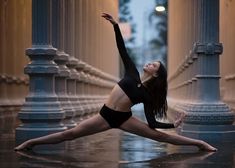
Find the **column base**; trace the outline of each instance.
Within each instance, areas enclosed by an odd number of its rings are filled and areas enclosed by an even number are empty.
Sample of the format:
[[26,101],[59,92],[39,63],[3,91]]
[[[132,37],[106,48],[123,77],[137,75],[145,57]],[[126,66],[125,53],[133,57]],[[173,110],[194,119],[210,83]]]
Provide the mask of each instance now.
[[192,138],[204,140],[210,142],[234,142],[235,136],[235,125],[201,125],[187,124],[183,124],[181,128],[177,129],[177,133],[181,135],[186,136]]
[[77,124],[74,120],[73,118],[66,118],[63,120],[63,124],[69,129],[73,128],[77,126]]
[[[20,126],[21,127],[16,128],[15,134],[16,144],[17,145],[18,145],[26,141],[27,140],[40,137],[54,133],[64,131],[68,128],[67,127],[61,126],[62,127],[50,128],[36,128]],[[36,146],[32,149],[36,150],[45,151],[49,151],[64,150],[65,148],[65,143],[58,143],[60,144],[40,145]]]
[[211,141],[218,142],[230,142],[234,141],[235,137],[235,125],[233,125],[234,119],[234,114],[231,110],[226,104],[222,102],[208,103],[196,103],[192,102],[182,103],[174,101],[169,101],[169,109],[168,111],[170,120],[175,120],[177,114],[182,112],[187,114],[181,128],[177,129],[177,132],[181,135],[197,139],[199,139],[211,142]]

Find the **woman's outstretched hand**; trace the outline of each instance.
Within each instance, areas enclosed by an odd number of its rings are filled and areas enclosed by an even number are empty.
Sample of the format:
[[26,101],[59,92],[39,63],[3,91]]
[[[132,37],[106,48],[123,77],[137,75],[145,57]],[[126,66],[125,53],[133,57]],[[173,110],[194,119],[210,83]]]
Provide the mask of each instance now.
[[102,15],[101,16],[112,23],[113,25],[118,23],[113,19],[113,17],[112,16],[106,13],[102,13]]
[[28,140],[23,143],[14,148],[15,151],[27,150],[31,150],[33,146],[31,143],[31,140]]
[[185,113],[181,113],[179,118],[174,122],[174,127],[177,128],[182,122],[186,115]]

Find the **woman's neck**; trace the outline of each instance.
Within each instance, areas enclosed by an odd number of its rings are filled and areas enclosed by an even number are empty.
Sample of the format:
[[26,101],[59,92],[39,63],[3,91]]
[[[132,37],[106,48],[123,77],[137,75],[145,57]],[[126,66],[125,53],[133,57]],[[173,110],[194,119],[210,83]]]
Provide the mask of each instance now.
[[140,78],[141,79],[141,83],[143,83],[143,84],[151,78],[151,75],[148,74],[144,72],[143,73]]

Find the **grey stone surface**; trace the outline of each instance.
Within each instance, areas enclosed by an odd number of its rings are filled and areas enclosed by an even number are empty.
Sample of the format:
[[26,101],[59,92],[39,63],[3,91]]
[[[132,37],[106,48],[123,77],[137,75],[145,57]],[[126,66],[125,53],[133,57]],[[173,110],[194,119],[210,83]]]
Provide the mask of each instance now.
[[[176,146],[164,143],[157,142],[141,137],[120,131],[116,129],[110,130],[105,132],[71,141],[66,144],[68,149],[58,152],[52,152],[52,150],[47,150],[42,152],[36,150],[24,152],[14,152],[13,149],[15,145],[13,128],[19,124],[16,122],[6,122],[1,126],[0,145],[0,167],[3,168],[60,168],[94,168],[98,167],[107,168],[156,168],[160,167],[165,168],[206,168],[210,167],[217,168],[235,168],[235,143],[221,143],[218,141],[215,145],[218,149],[216,153],[200,152],[194,147]],[[134,111],[134,115],[136,115],[140,112]],[[170,129],[169,133],[174,133],[174,131]],[[137,115],[143,118],[143,112],[142,115]],[[5,118],[7,121],[9,118]]]

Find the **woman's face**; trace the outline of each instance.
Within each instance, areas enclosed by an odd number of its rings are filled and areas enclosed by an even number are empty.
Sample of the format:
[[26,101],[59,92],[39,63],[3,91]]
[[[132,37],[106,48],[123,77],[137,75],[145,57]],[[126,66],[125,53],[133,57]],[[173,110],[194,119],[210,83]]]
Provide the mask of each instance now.
[[154,62],[153,62],[145,64],[143,68],[144,72],[145,72],[151,75],[156,76],[156,74],[160,66],[160,62],[156,61]]

